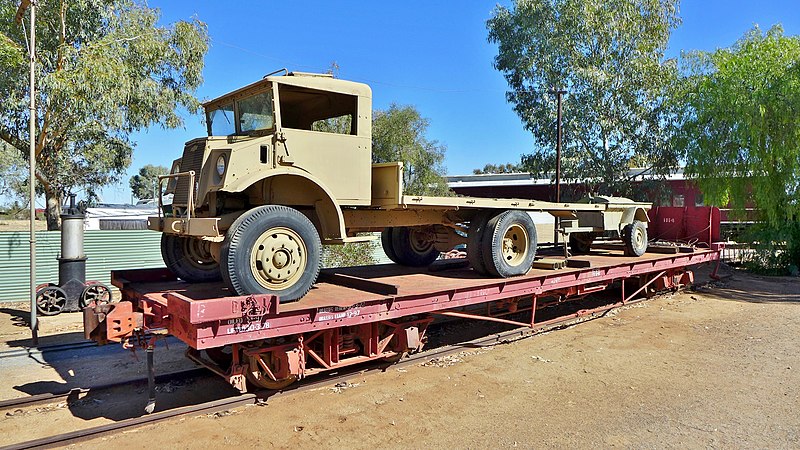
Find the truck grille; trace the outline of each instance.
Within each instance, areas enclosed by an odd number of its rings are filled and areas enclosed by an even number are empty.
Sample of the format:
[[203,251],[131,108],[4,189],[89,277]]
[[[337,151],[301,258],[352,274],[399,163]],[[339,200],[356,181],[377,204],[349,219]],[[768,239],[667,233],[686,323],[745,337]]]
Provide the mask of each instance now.
[[[180,168],[180,172],[184,172],[195,171],[195,183],[199,180],[203,159],[205,147],[204,142],[198,142],[195,140],[186,144],[182,158]],[[189,187],[189,177],[180,177],[177,181],[174,194],[173,202],[173,206],[188,207]]]

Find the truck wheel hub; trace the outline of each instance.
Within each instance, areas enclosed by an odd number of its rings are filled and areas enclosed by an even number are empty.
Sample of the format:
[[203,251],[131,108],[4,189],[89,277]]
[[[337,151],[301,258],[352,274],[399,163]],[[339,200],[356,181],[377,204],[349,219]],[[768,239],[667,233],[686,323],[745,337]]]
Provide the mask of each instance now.
[[307,264],[305,244],[300,236],[294,231],[288,228],[276,227],[265,231],[256,241],[251,256],[251,268],[257,282],[266,288],[276,290],[285,289],[293,285],[302,274]]
[[514,266],[519,265],[525,258],[527,254],[529,243],[528,234],[524,227],[514,224],[505,232],[502,242],[502,255],[507,264]]

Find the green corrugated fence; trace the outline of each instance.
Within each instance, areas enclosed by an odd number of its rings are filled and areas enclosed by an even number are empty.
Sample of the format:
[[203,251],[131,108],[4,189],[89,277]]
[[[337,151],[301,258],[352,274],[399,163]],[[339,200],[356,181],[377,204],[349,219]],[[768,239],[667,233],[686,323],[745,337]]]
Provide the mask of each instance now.
[[[160,233],[147,230],[101,230],[85,232],[84,250],[88,258],[86,269],[86,280],[97,280],[110,285],[110,270],[157,267],[164,267],[160,251]],[[29,297],[29,232],[0,232],[0,302],[17,301],[27,301]],[[36,232],[36,266],[37,284],[52,282],[58,284],[58,264],[57,260],[60,250],[60,232]]]

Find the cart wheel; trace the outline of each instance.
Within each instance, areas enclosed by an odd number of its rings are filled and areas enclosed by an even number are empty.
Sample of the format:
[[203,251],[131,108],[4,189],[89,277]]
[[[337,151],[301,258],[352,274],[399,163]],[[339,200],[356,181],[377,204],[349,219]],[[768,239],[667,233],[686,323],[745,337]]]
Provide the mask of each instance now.
[[507,210],[491,218],[488,222],[484,232],[482,247],[487,272],[492,275],[503,278],[526,274],[530,269],[535,256],[537,244],[537,238],[535,226],[529,214],[523,211],[515,210]]
[[645,223],[635,219],[632,223],[625,226],[622,231],[621,236],[624,243],[625,251],[625,256],[641,256],[646,252],[648,243],[647,229]]
[[209,242],[199,239],[162,233],[161,242],[161,251],[163,259],[167,267],[182,280],[192,283],[211,282],[221,280],[219,265],[211,255]]
[[389,259],[395,263],[400,264],[400,262],[398,259],[392,244],[393,228],[391,227],[387,227],[382,230],[381,235],[381,241],[382,247],[385,253]]
[[274,374],[279,371],[278,361],[272,357],[272,352],[268,352],[246,357],[249,365],[245,375],[248,381],[259,388],[275,390],[284,389],[298,380],[295,374],[282,379],[275,379]]
[[488,275],[487,271],[482,247],[482,243],[486,226],[491,215],[491,211],[480,211],[471,219],[468,232],[467,253],[467,258],[475,272],[481,275]]
[[577,255],[590,253],[592,243],[596,237],[594,233],[588,232],[583,232],[581,233],[570,233],[569,238],[569,245],[571,253]]
[[67,297],[66,293],[60,288],[56,286],[48,286],[38,291],[36,295],[36,306],[37,310],[41,315],[50,316],[59,314],[63,309],[66,303]]
[[229,229],[221,249],[222,276],[232,291],[238,295],[261,294],[279,295],[281,302],[296,301],[305,295],[317,280],[320,268],[321,243],[317,231],[309,219],[297,210],[288,207],[276,205],[268,205],[255,208],[240,216]]
[[392,229],[392,245],[394,253],[398,259],[398,263],[406,266],[417,267],[423,267],[429,265],[439,257],[440,253],[435,247],[433,242],[428,239],[427,233],[423,232],[419,227],[397,227]]
[[81,309],[87,306],[93,307],[98,305],[110,303],[111,301],[111,292],[110,288],[103,284],[98,282],[89,282],[84,289],[79,300],[79,306]]

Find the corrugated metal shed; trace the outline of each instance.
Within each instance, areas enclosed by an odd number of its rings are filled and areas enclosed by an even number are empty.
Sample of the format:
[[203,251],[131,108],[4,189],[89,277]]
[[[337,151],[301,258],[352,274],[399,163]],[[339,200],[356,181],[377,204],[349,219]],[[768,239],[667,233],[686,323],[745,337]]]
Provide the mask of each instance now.
[[[114,269],[160,267],[164,266],[160,251],[160,233],[147,230],[102,230],[85,232],[84,250],[88,258],[86,270],[87,280],[97,280],[110,285],[110,271]],[[0,302],[17,301],[27,301],[29,293],[29,232],[0,232]],[[49,232],[36,232],[37,243],[36,266],[37,284],[52,282],[58,283],[58,264],[57,259],[60,249],[60,231]]]

